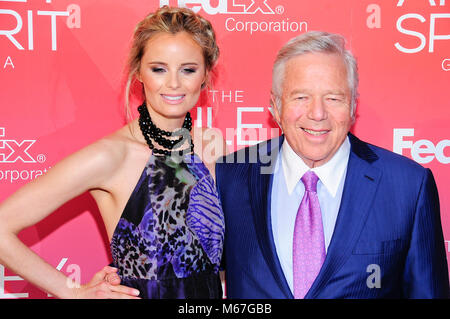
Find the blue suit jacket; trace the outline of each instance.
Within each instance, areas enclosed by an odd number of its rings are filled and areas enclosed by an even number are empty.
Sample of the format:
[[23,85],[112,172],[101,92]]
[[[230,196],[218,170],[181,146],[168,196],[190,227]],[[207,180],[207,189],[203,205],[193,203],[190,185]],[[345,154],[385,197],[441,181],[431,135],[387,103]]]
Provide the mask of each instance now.
[[[351,149],[341,204],[332,238],[321,270],[305,298],[447,298],[449,294],[449,279],[441,224],[438,194],[432,173],[408,158],[363,142],[349,134]],[[283,136],[239,151],[229,155],[216,165],[216,175],[217,185],[225,216],[226,229],[225,236],[224,266],[226,271],[226,292],[228,298],[293,298],[281,268],[274,243],[270,218],[272,177],[271,172],[283,140]]]

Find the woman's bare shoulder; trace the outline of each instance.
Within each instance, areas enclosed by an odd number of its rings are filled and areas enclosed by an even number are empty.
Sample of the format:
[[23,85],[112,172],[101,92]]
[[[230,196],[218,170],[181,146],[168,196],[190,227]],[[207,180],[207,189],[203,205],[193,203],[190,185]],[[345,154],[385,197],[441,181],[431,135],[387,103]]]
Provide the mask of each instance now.
[[215,177],[215,164],[217,159],[227,154],[228,150],[226,142],[221,131],[217,128],[193,128],[194,149],[195,153],[199,155],[203,162],[209,170],[211,174]]
[[92,145],[88,146],[97,157],[98,155],[100,162],[101,162],[110,169],[117,169],[122,165],[139,157],[147,156],[148,151],[148,147],[133,134],[131,123],[106,136],[93,143]]
[[83,171],[92,178],[97,181],[96,184],[101,184],[104,180],[114,176],[134,157],[145,152],[144,145],[134,138],[130,132],[130,127],[127,125],[106,136],[99,139],[64,159],[55,166],[60,166],[70,168],[78,167],[81,175]]

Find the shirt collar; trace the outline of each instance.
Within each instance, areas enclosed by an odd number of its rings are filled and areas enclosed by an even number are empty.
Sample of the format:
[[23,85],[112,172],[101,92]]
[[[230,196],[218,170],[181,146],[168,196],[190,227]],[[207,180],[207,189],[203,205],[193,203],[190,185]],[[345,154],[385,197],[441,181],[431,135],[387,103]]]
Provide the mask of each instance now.
[[341,180],[343,177],[346,170],[350,153],[350,144],[348,136],[347,136],[343,143],[335,154],[328,162],[321,166],[310,169],[294,151],[285,138],[282,147],[281,156],[282,166],[288,192],[289,195],[291,195],[295,187],[305,173],[309,170],[314,171],[317,175],[322,183],[330,194],[335,197]]

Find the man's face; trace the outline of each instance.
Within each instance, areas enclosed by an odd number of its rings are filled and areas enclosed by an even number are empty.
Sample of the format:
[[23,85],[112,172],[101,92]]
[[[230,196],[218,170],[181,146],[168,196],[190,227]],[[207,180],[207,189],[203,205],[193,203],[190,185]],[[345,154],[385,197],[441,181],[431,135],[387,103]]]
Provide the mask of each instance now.
[[313,53],[307,53],[290,59],[286,62],[284,78],[281,95],[281,106],[277,105],[274,109],[275,118],[281,127],[289,144],[310,168],[323,165],[331,159],[344,141],[352,123],[350,107],[351,95],[347,80],[347,74],[344,62],[339,54]]

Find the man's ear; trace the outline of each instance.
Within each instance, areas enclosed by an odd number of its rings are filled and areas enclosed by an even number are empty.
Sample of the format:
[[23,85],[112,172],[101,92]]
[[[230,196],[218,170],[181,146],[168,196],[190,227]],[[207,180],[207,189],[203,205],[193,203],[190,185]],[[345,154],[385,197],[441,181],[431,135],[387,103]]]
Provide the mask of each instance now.
[[277,99],[273,93],[274,92],[271,92],[270,99],[270,104],[272,108],[272,114],[274,119],[281,128],[281,115],[279,110],[280,110],[281,105],[277,105],[279,104],[279,99]]

